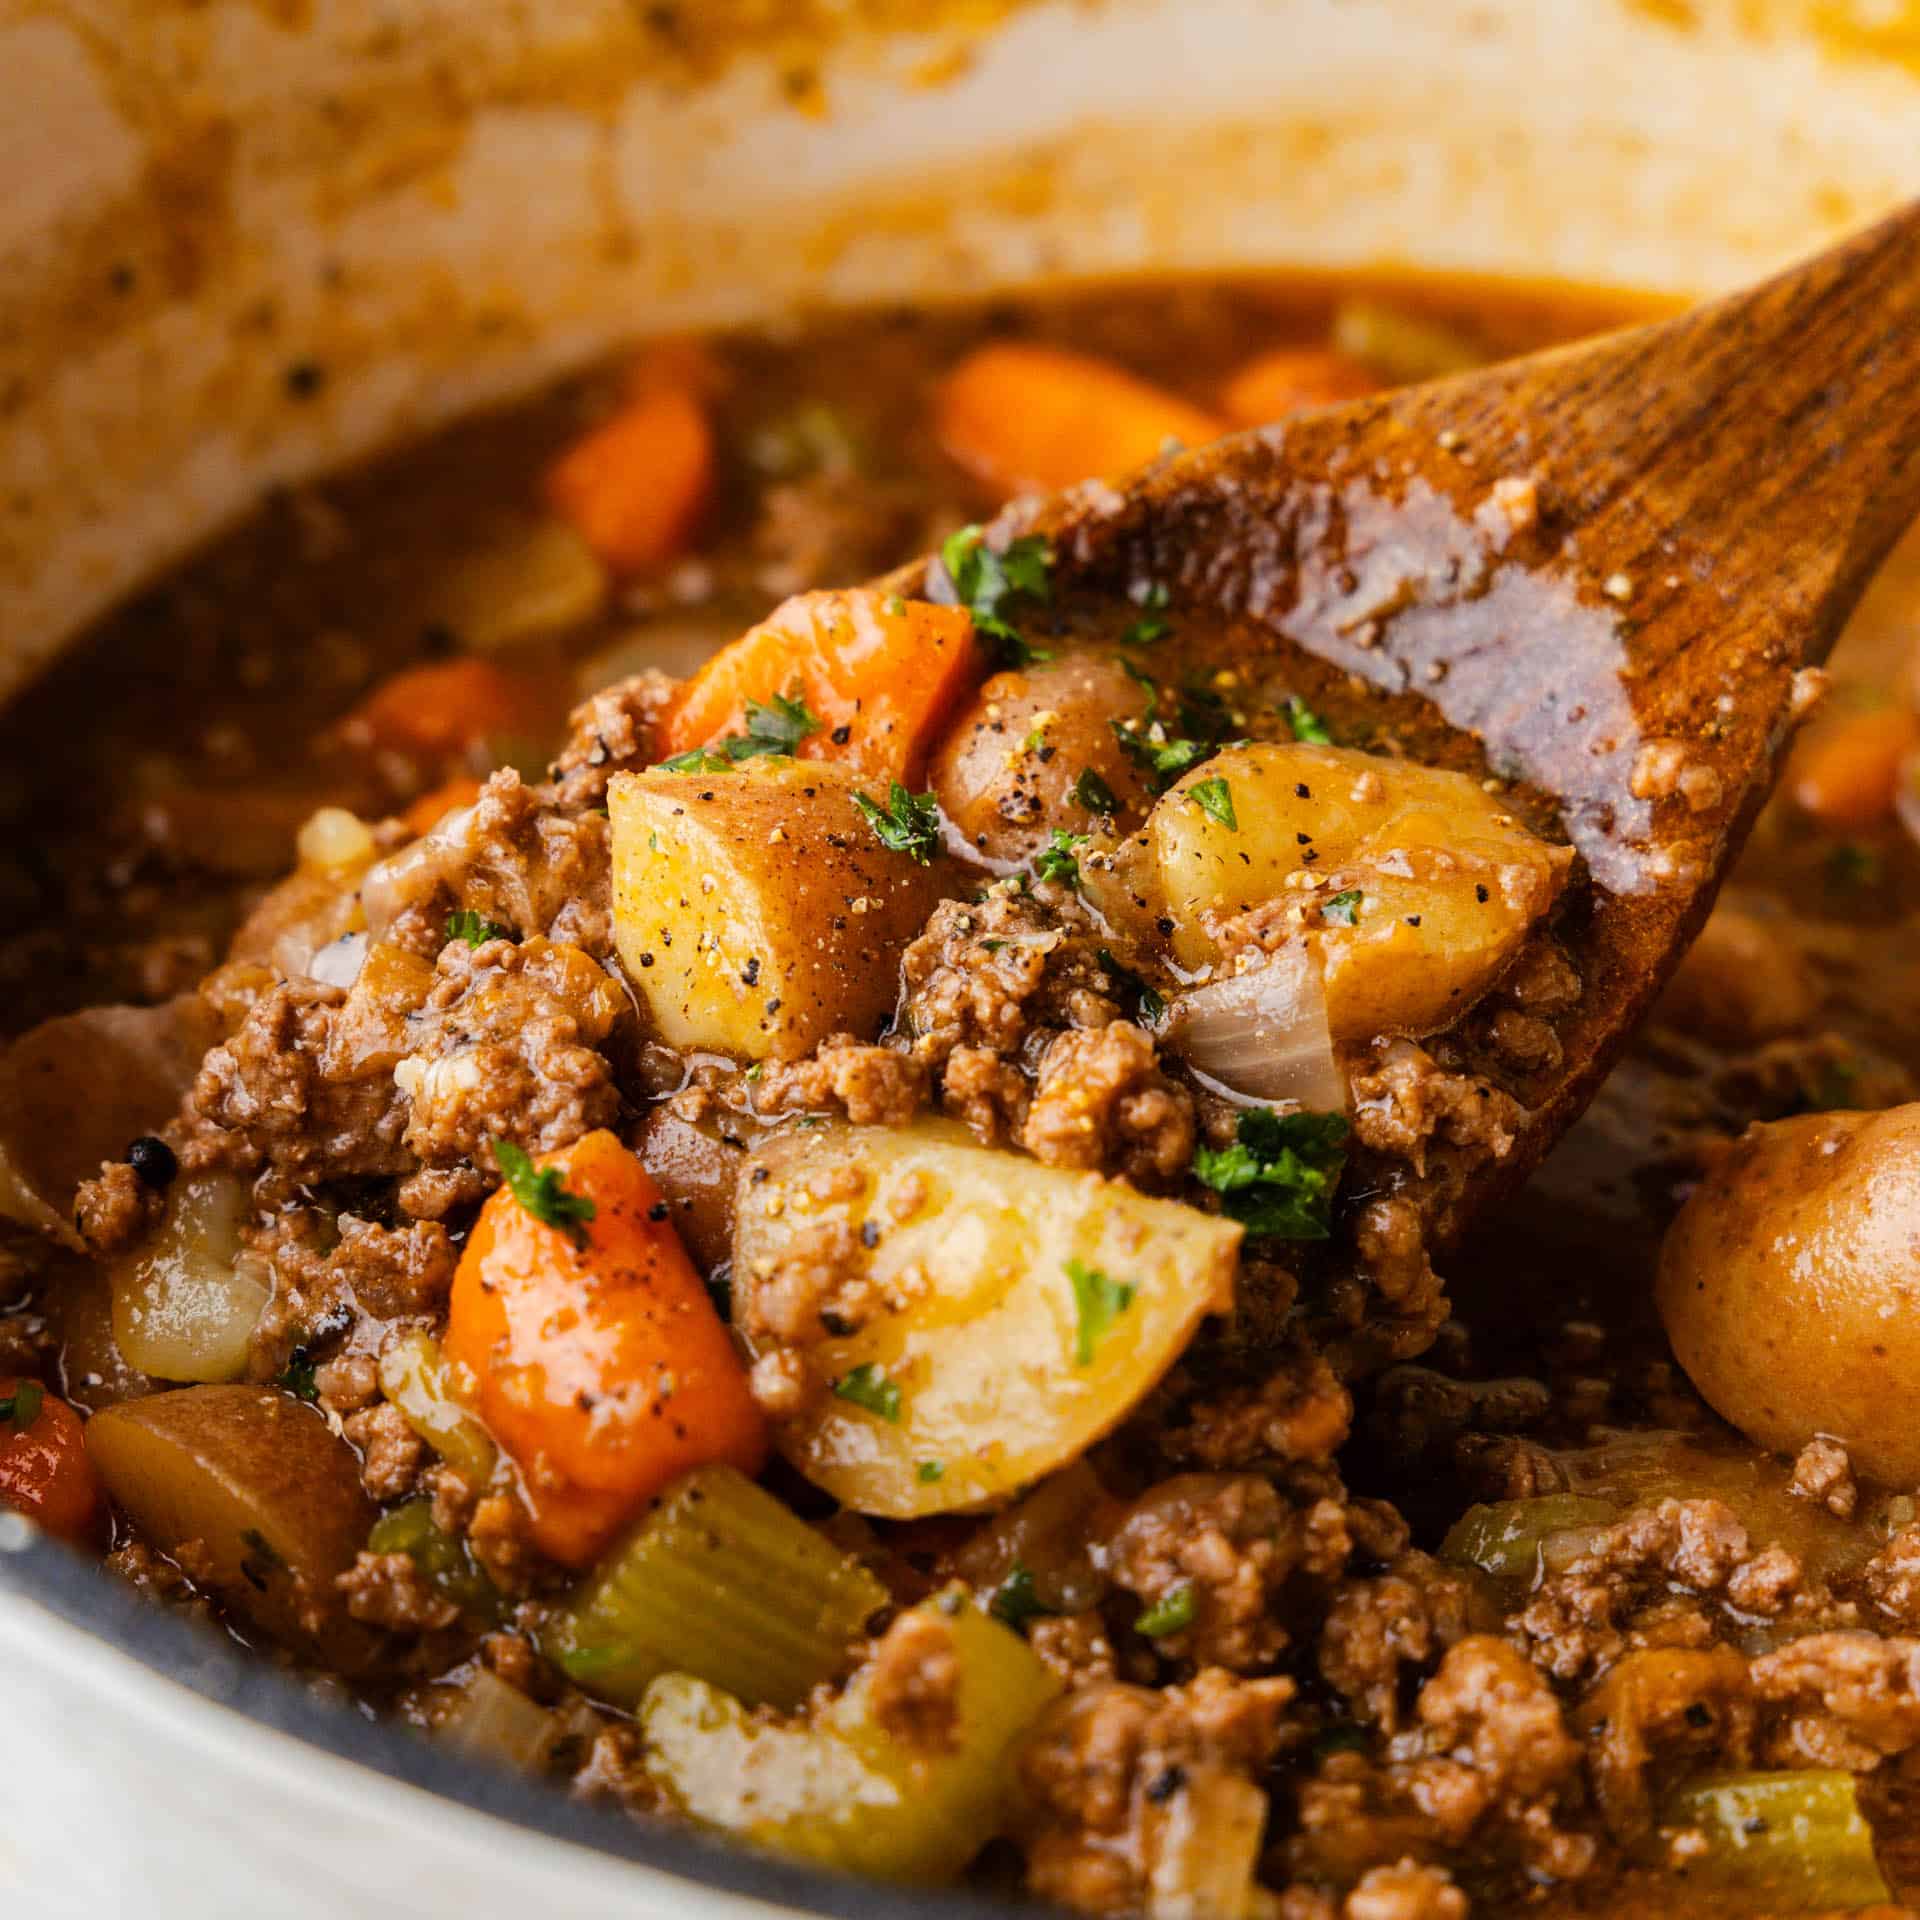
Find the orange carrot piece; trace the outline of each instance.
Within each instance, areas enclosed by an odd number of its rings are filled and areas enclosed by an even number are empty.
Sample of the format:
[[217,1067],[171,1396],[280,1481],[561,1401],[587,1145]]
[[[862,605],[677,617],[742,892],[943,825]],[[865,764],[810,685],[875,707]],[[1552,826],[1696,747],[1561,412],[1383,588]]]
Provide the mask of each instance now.
[[431,756],[457,753],[488,737],[524,730],[528,713],[537,704],[533,689],[519,678],[477,657],[465,656],[406,669],[384,681],[340,724],[340,736],[351,743]]
[[1118,476],[1155,457],[1171,437],[1193,446],[1214,439],[1227,429],[1221,419],[1102,360],[1041,345],[1003,342],[977,349],[961,360],[941,381],[935,400],[935,431],[942,446],[959,465],[998,495],[1054,490],[1091,478]]
[[100,1486],[85,1447],[82,1421],[68,1404],[29,1379],[0,1379],[0,1404],[12,1402],[17,1409],[19,1395],[39,1396],[32,1419],[22,1424],[16,1415],[0,1419],[0,1504],[22,1513],[56,1537],[79,1542],[95,1533],[103,1506]]
[[644,386],[611,418],[576,442],[548,471],[548,499],[611,569],[625,574],[645,574],[665,567],[690,548],[713,497],[716,463],[713,433],[701,401],[683,386]]
[[640,1507],[667,1483],[694,1467],[721,1461],[756,1474],[767,1454],[765,1426],[730,1335],[666,1215],[659,1189],[635,1156],[610,1131],[598,1130],[536,1164],[557,1174],[565,1193],[592,1204],[592,1218],[569,1227],[539,1219],[505,1186],[482,1209],[456,1272],[443,1351],[474,1383],[474,1409],[518,1467],[536,1542],[551,1558],[576,1567],[591,1563]]
[[1224,410],[1236,425],[1257,426],[1277,421],[1294,412],[1363,398],[1381,390],[1381,383],[1364,364],[1333,349],[1285,348],[1263,353],[1242,365],[1228,381],[1221,396]]
[[664,758],[747,731],[746,705],[797,691],[822,726],[798,745],[796,758],[837,760],[883,781],[915,782],[940,726],[986,669],[967,611],[857,588],[801,594],[783,603],[766,620],[714,656],[688,681],[663,719],[661,753]]
[[1901,761],[1920,744],[1920,717],[1904,707],[1890,706],[1853,713],[1816,728],[1794,748],[1788,770],[1787,787],[1796,805],[1824,827],[1837,832],[1861,831],[1885,820],[1893,810]]
[[482,790],[482,782],[462,775],[447,781],[420,796],[404,812],[401,819],[415,836],[427,834],[448,812],[473,804]]

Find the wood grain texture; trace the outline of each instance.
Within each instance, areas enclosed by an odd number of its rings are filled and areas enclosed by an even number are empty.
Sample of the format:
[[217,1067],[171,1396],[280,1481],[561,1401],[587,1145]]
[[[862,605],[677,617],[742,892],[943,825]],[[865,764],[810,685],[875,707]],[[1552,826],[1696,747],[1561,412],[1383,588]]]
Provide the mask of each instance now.
[[1920,507],[1920,204],[1801,268],[1680,319],[1308,415],[1174,456],[1119,488],[1094,485],[1002,515],[1005,530],[1043,529],[1055,542],[1057,593],[1081,604],[1145,578],[1173,583],[1176,604],[1227,618],[1248,658],[1297,647],[1417,716],[1409,749],[1457,765],[1470,743],[1478,765],[1512,783],[1516,810],[1554,821],[1583,856],[1588,885],[1559,928],[1585,984],[1581,1004],[1557,1023],[1564,1060],[1528,1085],[1523,1137],[1501,1163],[1439,1162],[1417,1184],[1437,1242],[1452,1240],[1477,1210],[1525,1175],[1580,1112],[1703,919],[1773,780],[1807,683],[1796,675],[1823,660],[1867,581]]

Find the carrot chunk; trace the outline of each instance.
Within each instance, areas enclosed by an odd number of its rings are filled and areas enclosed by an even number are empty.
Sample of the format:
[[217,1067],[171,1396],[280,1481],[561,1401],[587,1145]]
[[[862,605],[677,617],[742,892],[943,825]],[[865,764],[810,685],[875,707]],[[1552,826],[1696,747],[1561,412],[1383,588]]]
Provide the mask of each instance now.
[[1903,707],[1888,706],[1855,713],[1816,728],[1793,750],[1787,776],[1788,789],[1797,807],[1827,828],[1838,832],[1861,831],[1886,819],[1893,810],[1901,761],[1920,744],[1920,717]]
[[720,1461],[754,1474],[765,1461],[766,1429],[729,1334],[666,1215],[659,1190],[636,1157],[610,1131],[598,1130],[535,1164],[521,1164],[481,1211],[456,1273],[443,1352],[473,1383],[474,1409],[518,1467],[536,1544],[564,1565],[587,1566],[656,1492],[693,1467]]
[[548,500],[610,568],[625,574],[647,574],[667,566],[690,548],[713,497],[716,463],[712,430],[701,401],[684,387],[642,383],[618,413],[579,440],[552,465],[547,476]]
[[1234,423],[1253,427],[1277,421],[1293,412],[1362,398],[1381,390],[1381,384],[1365,365],[1334,349],[1284,348],[1263,353],[1242,365],[1229,379],[1222,393],[1223,407]]
[[102,1506],[101,1489],[85,1447],[82,1423],[72,1408],[33,1380],[0,1378],[0,1503],[22,1513],[53,1535],[76,1542],[89,1538],[97,1526]]
[[999,495],[1059,489],[1093,477],[1115,477],[1155,457],[1170,438],[1191,445],[1213,440],[1226,430],[1223,421],[1106,361],[1041,345],[1003,342],[978,349],[961,360],[942,380],[935,401],[935,431],[942,446],[961,467]]
[[466,656],[407,668],[384,681],[340,724],[339,735],[350,743],[430,756],[457,753],[480,741],[523,728],[536,695],[520,678],[476,657]]
[[474,778],[461,776],[449,780],[421,795],[405,810],[402,817],[409,830],[416,835],[426,835],[448,812],[474,804],[482,790],[482,783]]
[[881,780],[914,783],[941,724],[986,670],[967,611],[865,590],[803,593],[782,604],[766,620],[717,654],[687,683],[664,719],[661,750],[663,758],[750,733],[749,701],[765,707],[781,694],[802,699],[819,726],[797,742],[796,758],[837,760]]

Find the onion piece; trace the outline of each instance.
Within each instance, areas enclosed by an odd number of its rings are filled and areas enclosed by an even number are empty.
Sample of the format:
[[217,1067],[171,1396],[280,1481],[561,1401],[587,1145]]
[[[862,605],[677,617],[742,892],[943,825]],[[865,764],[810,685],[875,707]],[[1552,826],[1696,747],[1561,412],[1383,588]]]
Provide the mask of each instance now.
[[1182,1789],[1174,1795],[1151,1829],[1148,1913],[1150,1920],[1244,1920],[1253,1907],[1258,1861],[1268,1813],[1268,1795],[1252,1781],[1217,1765],[1188,1768]]
[[515,1770],[537,1772],[545,1767],[556,1744],[566,1731],[558,1716],[484,1668],[478,1668],[462,1687],[460,1700],[435,1729],[442,1738],[472,1757],[497,1762]]
[[1241,1103],[1294,1101],[1314,1111],[1345,1111],[1349,1101],[1348,1083],[1334,1056],[1322,977],[1316,958],[1303,943],[1282,949],[1258,967],[1182,994],[1169,1017],[1164,1038],[1208,1088]]
[[272,1292],[268,1264],[244,1250],[240,1234],[249,1212],[246,1187],[235,1175],[215,1174],[176,1182],[160,1229],[137,1253],[115,1262],[110,1271],[114,1333],[127,1362],[158,1379],[199,1383],[233,1382],[245,1372],[250,1338]]
[[305,970],[309,978],[322,984],[349,991],[359,976],[368,951],[369,937],[365,932],[348,932],[331,941],[313,953]]

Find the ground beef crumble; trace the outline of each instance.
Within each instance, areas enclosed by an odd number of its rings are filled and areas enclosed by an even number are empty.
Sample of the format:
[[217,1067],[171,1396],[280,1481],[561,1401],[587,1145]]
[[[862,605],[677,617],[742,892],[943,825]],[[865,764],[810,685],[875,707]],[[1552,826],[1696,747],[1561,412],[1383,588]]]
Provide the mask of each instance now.
[[1164,1185],[1189,1171],[1195,1142],[1194,1104],[1190,1093],[1170,1082],[1160,1069],[1156,1044],[1143,1028],[1117,1020],[1099,1029],[1061,1033],[1040,1058],[1036,1089],[1020,1136],[1021,1144],[1044,1164],[1081,1170],[1110,1169],[1143,1186]]

